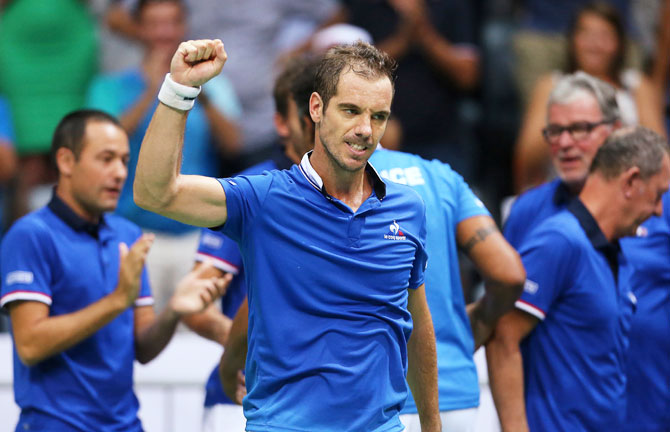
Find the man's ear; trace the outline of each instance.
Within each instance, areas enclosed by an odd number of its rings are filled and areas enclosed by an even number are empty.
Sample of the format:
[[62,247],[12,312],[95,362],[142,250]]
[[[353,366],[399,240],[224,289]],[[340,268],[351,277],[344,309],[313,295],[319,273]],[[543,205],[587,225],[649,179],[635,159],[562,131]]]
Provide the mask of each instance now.
[[319,123],[323,117],[323,101],[321,97],[317,92],[313,92],[310,97],[309,106],[309,112],[313,122],[315,123]]
[[65,176],[71,176],[76,160],[74,153],[69,149],[65,147],[61,147],[56,151],[55,159],[59,174]]
[[275,112],[273,118],[275,128],[278,134],[281,138],[285,139],[289,137],[289,130],[286,119],[279,113]]
[[637,191],[640,185],[639,184],[642,180],[640,176],[640,169],[636,166],[628,168],[625,172],[621,174],[620,179],[621,184],[623,193],[625,198],[629,199],[633,197]]

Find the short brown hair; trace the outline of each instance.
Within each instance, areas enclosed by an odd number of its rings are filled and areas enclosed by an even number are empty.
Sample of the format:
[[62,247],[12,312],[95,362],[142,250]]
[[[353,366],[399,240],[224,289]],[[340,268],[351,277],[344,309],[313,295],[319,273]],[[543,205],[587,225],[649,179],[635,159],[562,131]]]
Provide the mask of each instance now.
[[647,179],[661,171],[663,156],[670,153],[666,140],[654,131],[641,126],[634,127],[628,127],[612,132],[597,152],[591,165],[590,172],[600,172],[606,180],[615,178],[633,166],[639,167],[641,179]]
[[350,45],[338,45],[328,50],[317,68],[315,80],[315,90],[321,97],[325,110],[329,101],[336,93],[340,75],[345,71],[349,70],[367,79],[388,77],[393,87],[395,80],[396,62],[389,56],[368,43],[359,41]]

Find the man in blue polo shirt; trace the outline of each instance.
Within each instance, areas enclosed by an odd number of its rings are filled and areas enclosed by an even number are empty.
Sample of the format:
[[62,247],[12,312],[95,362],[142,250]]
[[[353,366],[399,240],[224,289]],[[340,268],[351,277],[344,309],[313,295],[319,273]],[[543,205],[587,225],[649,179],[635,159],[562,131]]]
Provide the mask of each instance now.
[[248,431],[339,431],[343,430],[402,431],[399,414],[407,396],[407,380],[413,389],[424,431],[440,431],[434,334],[423,285],[425,262],[425,208],[419,196],[406,186],[383,182],[367,161],[387,126],[393,91],[393,61],[375,48],[363,43],[331,49],[318,66],[315,89],[310,98],[310,114],[316,125],[315,150],[303,156],[300,166],[256,176],[217,180],[179,174],[178,166],[184,122],[201,84],[220,72],[226,57],[221,40],[183,42],[172,60],[171,71],[159,94],[160,103],[145,138],[135,177],[135,198],[139,205],[185,222],[205,226],[223,225],[222,231],[239,243],[246,267],[249,309],[249,353],[246,370],[248,396],[243,400]]
[[16,222],[3,239],[0,257],[2,273],[1,305],[9,309],[14,345],[14,392],[21,414],[16,430],[84,431],[103,430],[141,431],[142,427],[137,415],[138,403],[132,389],[134,359],[146,363],[155,357],[169,342],[181,315],[200,311],[225,290],[221,279],[200,279],[201,272],[191,274],[180,283],[169,305],[160,315],[156,316],[143,262],[153,241],[153,235],[142,235],[138,227],[117,216],[104,214],[116,206],[127,173],[128,143],[126,134],[115,119],[100,111],[82,110],[67,115],[56,128],[52,147],[59,173],[59,180],[50,204]]
[[[472,430],[479,399],[479,387],[473,356],[475,348],[488,338],[494,320],[511,307],[521,291],[525,274],[518,255],[507,243],[497,229],[487,210],[461,177],[447,165],[438,161],[430,162],[414,155],[377,148],[370,160],[383,178],[412,187],[422,196],[431,217],[427,219],[427,250],[433,264],[426,270],[427,297],[436,331],[440,404],[443,430],[464,431]],[[314,84],[299,75],[293,77],[293,99],[285,116],[287,123],[302,126],[291,132],[289,141],[299,148],[307,148],[313,143],[314,127],[309,116],[309,98]],[[222,364],[222,373],[231,397],[237,394],[237,370],[243,367],[246,354],[246,328],[243,317],[238,316]],[[463,297],[458,264],[458,245],[466,252],[486,279],[487,295],[470,307],[467,315]],[[229,239],[217,239],[212,232],[204,234],[200,250],[208,257],[215,256],[224,271],[243,271],[239,252],[231,250]],[[420,429],[416,405],[410,396],[400,419],[408,431]],[[247,308],[241,307],[239,315],[244,315]]]
[[556,179],[527,191],[516,199],[505,222],[503,233],[510,244],[518,249],[526,235],[541,222],[564,208],[571,199],[578,195],[585,181],[591,162],[597,151],[609,134],[620,125],[620,116],[614,88],[608,84],[583,72],[563,76],[551,91],[547,106],[547,124],[543,131],[543,135],[549,146],[553,165],[557,175]]
[[625,419],[625,371],[629,328],[636,301],[625,273],[625,259],[620,250],[618,239],[635,233],[644,220],[653,214],[659,216],[662,212],[662,198],[670,183],[670,160],[665,140],[648,129],[638,127],[614,131],[597,152],[582,192],[566,208],[537,226],[522,245],[520,251],[528,278],[517,309],[502,317],[487,348],[491,386],[503,430],[524,431],[568,430],[573,431],[617,430]]

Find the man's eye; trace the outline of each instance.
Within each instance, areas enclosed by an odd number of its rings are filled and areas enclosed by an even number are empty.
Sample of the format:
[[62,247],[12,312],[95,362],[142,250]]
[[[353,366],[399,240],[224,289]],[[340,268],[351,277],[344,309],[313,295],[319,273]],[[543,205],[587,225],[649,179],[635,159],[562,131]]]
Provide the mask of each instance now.
[[570,126],[570,128],[572,132],[583,133],[590,132],[591,128],[591,124],[585,123],[579,122],[581,123],[575,123]]

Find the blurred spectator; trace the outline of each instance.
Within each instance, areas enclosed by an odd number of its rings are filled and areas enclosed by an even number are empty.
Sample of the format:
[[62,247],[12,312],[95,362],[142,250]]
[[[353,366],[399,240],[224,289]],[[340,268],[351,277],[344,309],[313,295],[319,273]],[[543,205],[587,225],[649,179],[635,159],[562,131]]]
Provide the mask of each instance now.
[[20,157],[20,166],[14,210],[16,216],[27,212],[29,195],[37,185],[55,181],[55,172],[49,161],[49,152],[51,135],[60,118],[66,113],[82,106],[87,88],[96,69],[96,43],[94,23],[84,3],[78,0],[14,0],[3,3],[0,19],[0,93],[7,97],[11,109],[16,139],[16,149]]
[[393,109],[402,126],[402,149],[429,159],[436,158],[448,163],[466,178],[470,177],[473,162],[472,147],[466,138],[467,132],[460,118],[459,106],[461,91],[470,90],[477,86],[479,77],[479,54],[474,44],[476,32],[471,2],[464,0],[442,0],[430,1],[420,0],[402,1],[396,0],[380,1],[342,0],[348,22],[370,32],[376,45],[398,61],[398,78]]
[[[575,15],[579,10],[594,0],[564,0],[559,2],[552,0],[524,0],[522,4],[520,31],[514,37],[514,49],[516,56],[516,70],[517,84],[524,107],[528,102],[532,91],[537,80],[541,76],[553,70],[563,70],[567,67],[565,55],[567,44],[565,36]],[[630,0],[604,0],[619,11],[620,16],[630,17]],[[632,66],[640,66],[640,61],[637,51],[634,46],[630,44],[627,56]],[[633,26],[626,23],[628,29]]]
[[[101,109],[119,118],[121,124],[129,134],[131,151],[128,177],[117,208],[117,213],[138,224],[142,229],[156,234],[155,246],[149,255],[147,263],[157,306],[162,307],[178,280],[191,269],[192,257],[183,251],[194,251],[198,243],[198,229],[141,209],[133,201],[133,183],[136,165],[143,137],[158,102],[157,93],[169,68],[172,55],[186,35],[185,7],[180,0],[141,0],[137,14],[139,36],[145,47],[145,55],[141,67],[133,68],[113,74],[97,77],[91,87],[88,99],[89,106]],[[239,106],[231,85],[224,75],[220,75],[205,85],[197,104],[189,115],[185,134],[182,173],[219,176],[219,157],[217,152],[235,153],[239,146],[237,126],[229,119],[239,117]]]
[[[222,39],[227,51],[234,53],[227,61],[225,72],[232,83],[241,105],[243,115],[239,119],[242,135],[241,157],[236,161],[240,170],[270,157],[276,145],[277,137],[272,124],[274,109],[272,98],[272,88],[275,72],[275,62],[291,42],[299,40],[311,26],[327,23],[336,10],[336,0],[187,0],[190,29],[188,37],[192,39]],[[127,10],[133,9],[139,0],[122,0]]]
[[[629,125],[639,124],[650,128],[658,133],[665,134],[660,110],[658,95],[649,79],[637,70],[624,67],[624,61],[626,40],[623,23],[615,8],[602,1],[585,6],[576,16],[568,34],[569,45],[565,73],[571,73],[580,70],[611,84],[617,89],[617,99],[623,123]],[[546,104],[550,92],[562,73],[554,72],[540,78],[533,92],[521,129],[515,152],[514,171],[517,192],[546,180],[550,171],[549,149],[544,142],[541,131],[547,115]]]
[[108,73],[123,70],[140,64],[142,60],[142,47],[138,39],[136,22],[123,6],[123,0],[89,0],[89,7],[98,22],[99,42],[100,50],[99,67],[102,73]]
[[655,84],[658,90],[658,94],[662,95],[662,106],[665,116],[665,120],[666,132],[670,133],[670,0],[664,0],[660,22],[655,60],[652,75]]

